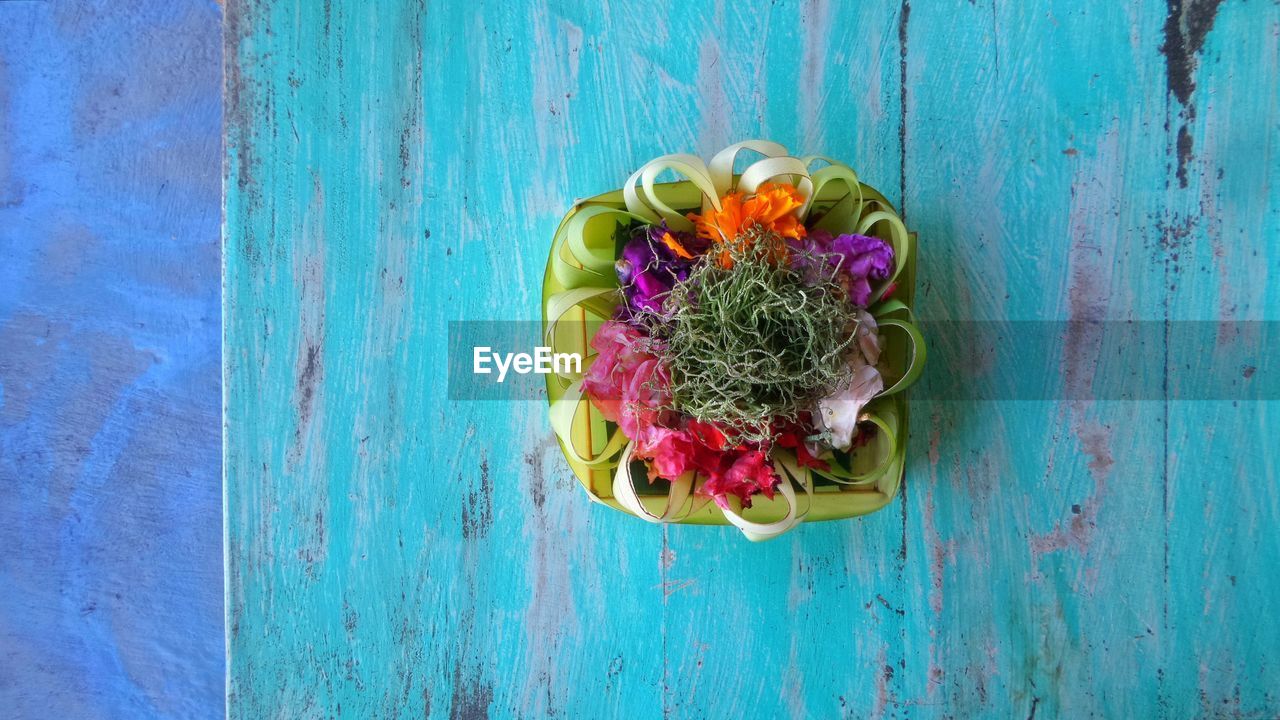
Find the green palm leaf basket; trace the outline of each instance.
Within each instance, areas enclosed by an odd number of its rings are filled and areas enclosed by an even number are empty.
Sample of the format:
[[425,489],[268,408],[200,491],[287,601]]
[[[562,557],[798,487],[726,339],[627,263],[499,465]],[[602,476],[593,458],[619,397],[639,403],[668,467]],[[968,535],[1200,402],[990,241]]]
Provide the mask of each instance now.
[[[655,523],[735,525],[752,541],[773,538],[805,522],[850,518],[871,513],[892,502],[904,476],[908,421],[907,388],[921,375],[926,351],[913,314],[917,238],[905,228],[896,210],[878,190],[861,182],[850,167],[822,156],[794,157],[776,143],[755,140],[731,145],[707,163],[691,155],[669,155],[655,159],[631,176],[625,187],[579,201],[567,213],[555,233],[543,280],[542,320],[545,341],[556,353],[579,353],[586,371],[593,359],[591,341],[598,328],[613,316],[621,298],[615,266],[623,238],[638,225],[665,222],[674,227],[687,225],[686,214],[704,209],[732,191],[752,191],[767,181],[791,183],[806,198],[798,219],[811,229],[878,237],[893,248],[893,267],[890,276],[875,286],[867,310],[879,325],[881,349],[878,367],[885,388],[861,410],[858,428],[865,428],[866,441],[846,452],[829,450],[825,471],[801,465],[791,450],[774,447],[770,457],[781,479],[773,498],[757,497],[748,509],[735,501],[720,505],[699,493],[701,479],[692,471],[674,480],[650,480],[644,463],[631,457],[631,442],[614,423],[607,421],[583,392],[583,373],[566,371],[546,376],[551,424],[570,467],[592,500]],[[734,169],[742,150],[763,156],[739,172]],[[656,182],[666,170],[684,177],[680,181]]]

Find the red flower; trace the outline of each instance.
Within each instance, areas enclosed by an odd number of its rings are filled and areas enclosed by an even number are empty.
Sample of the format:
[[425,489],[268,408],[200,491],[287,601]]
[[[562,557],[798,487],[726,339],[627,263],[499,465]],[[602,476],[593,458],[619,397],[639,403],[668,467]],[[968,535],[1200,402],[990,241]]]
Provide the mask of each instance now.
[[726,436],[714,423],[690,420],[688,424],[688,429],[698,441],[707,447],[714,450],[724,450],[728,444]]
[[745,509],[751,507],[751,496],[758,492],[764,493],[766,497],[773,499],[775,489],[782,479],[775,473],[767,455],[759,450],[747,450],[743,452],[724,455],[721,465],[724,471],[713,474],[703,485],[700,490],[702,494],[711,496],[720,507],[728,507],[727,496],[732,495],[738,497]]

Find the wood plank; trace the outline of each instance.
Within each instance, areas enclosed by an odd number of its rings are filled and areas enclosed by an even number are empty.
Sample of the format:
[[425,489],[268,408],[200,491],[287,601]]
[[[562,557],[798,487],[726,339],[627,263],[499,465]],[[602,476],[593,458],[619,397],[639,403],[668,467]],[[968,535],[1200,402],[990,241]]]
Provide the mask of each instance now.
[[1180,23],[1165,28],[1165,60],[1170,69],[1168,104],[1172,201],[1164,218],[1170,335],[1169,371],[1178,374],[1204,350],[1185,338],[1208,337],[1212,357],[1228,371],[1234,384],[1216,402],[1170,402],[1166,466],[1167,661],[1161,693],[1171,714],[1229,717],[1275,716],[1280,700],[1280,670],[1275,661],[1280,629],[1266,619],[1280,613],[1280,580],[1266,566],[1280,551],[1280,495],[1277,491],[1278,430],[1277,402],[1239,401],[1264,377],[1273,348],[1260,342],[1256,325],[1229,325],[1204,333],[1197,321],[1275,321],[1280,318],[1280,288],[1271,280],[1280,274],[1280,82],[1280,7],[1209,3],[1190,7]]
[[[1185,306],[1267,320],[1277,301],[1262,285],[1275,259],[1276,32],[1232,44],[1251,27],[1276,28],[1273,7],[1225,5],[1191,64],[1171,63],[1165,8],[1135,3],[1083,8],[1077,3],[865,6],[780,2],[761,8],[708,3],[578,4],[259,3],[241,0],[227,7],[226,425],[229,681],[230,716],[720,716],[970,717],[1173,716],[1219,713],[1274,715],[1273,635],[1245,623],[1273,608],[1274,582],[1258,569],[1277,510],[1267,408],[1118,401],[1100,378],[1119,371],[1097,331],[1077,328],[1021,365],[994,365],[992,381],[1041,373],[1055,400],[963,402],[926,397],[936,366],[916,402],[906,494],[889,509],[858,521],[807,526],[776,542],[749,546],[727,528],[653,527],[587,503],[555,448],[539,402],[456,402],[445,395],[445,331],[450,320],[534,319],[549,236],[571,200],[611,188],[648,157],[677,149],[709,153],[741,137],[761,136],[846,159],[904,208],[921,239],[922,313],[930,320],[1166,322]],[[1253,444],[1203,457],[1178,451],[1209,422]],[[1190,68],[1198,89],[1182,94],[1169,67]],[[1216,486],[1190,482],[1207,474],[1231,479]]]
[[[581,495],[547,434],[542,404],[446,403],[444,337],[448,319],[534,318],[545,248],[568,196],[611,183],[631,161],[617,144],[600,165],[565,158],[555,149],[569,144],[577,75],[620,66],[615,57],[600,65],[578,26],[548,18],[528,27],[525,13],[497,4],[428,11],[406,2],[393,13],[359,3],[332,3],[327,15],[321,6],[231,6],[228,12],[236,62],[229,129],[228,344],[239,350],[228,373],[231,716],[331,713],[340,707],[355,716],[597,714],[601,707],[656,707],[660,701],[657,635],[625,631],[637,618],[657,620],[661,535],[593,511]],[[631,111],[614,103],[609,86],[594,86],[580,107]],[[567,167],[589,168],[597,175],[569,175]],[[634,596],[609,593],[618,586],[638,588]]]
[[[929,484],[913,483],[908,500],[912,547],[922,543],[932,563],[907,583],[930,597],[932,616],[906,634],[921,641],[914,671],[915,697],[944,715],[1038,713],[1047,716],[1266,716],[1275,712],[1268,657],[1275,635],[1258,632],[1244,620],[1273,610],[1271,579],[1237,570],[1270,536],[1255,529],[1275,520],[1274,461],[1265,446],[1268,404],[1111,402],[1086,397],[1076,402],[1000,404],[962,418],[955,404],[932,411]],[[998,3],[969,13],[990,13],[988,41],[958,47],[926,42],[908,55],[927,83],[908,86],[908,218],[924,237],[943,237],[953,248],[921,255],[961,270],[930,275],[938,313],[960,317],[1161,320],[1225,318],[1269,319],[1275,296],[1251,279],[1274,265],[1274,164],[1265,164],[1275,130],[1275,33],[1250,34],[1243,26],[1275,28],[1273,12],[1233,5],[1234,24],[1212,31],[1205,46],[1215,72],[1201,72],[1197,43],[1170,37],[1166,15],[1144,7],[1016,9]],[[1058,364],[1065,389],[1109,372],[1096,351],[1098,338],[1085,333],[1072,353],[1043,361]],[[1185,66],[1200,98],[1238,98],[1214,123],[1187,111],[1177,79]],[[1185,151],[1184,124],[1195,141],[1242,163],[1229,183],[1214,182],[1216,168]],[[978,187],[977,199],[956,194],[929,233],[929,215],[948,178]],[[1215,3],[1175,16],[1173,23],[1208,30]],[[1246,64],[1263,98],[1226,91]],[[1239,439],[1216,451],[1198,446],[1218,433]],[[1261,154],[1243,160],[1240,134],[1252,137]],[[1227,260],[1221,251],[1227,237],[1241,238]],[[911,16],[927,39],[928,12]],[[1194,263],[1218,272],[1187,273],[1180,269]],[[1168,56],[1177,43],[1189,43],[1177,62]],[[966,166],[972,146],[983,148],[978,162]],[[932,18],[940,25],[956,23],[949,12]],[[1005,283],[975,279],[993,270]]]
[[[744,545],[734,528],[670,527],[664,542],[664,635],[666,671],[663,710],[675,717],[875,717],[892,712],[901,696],[903,657],[903,522],[899,503],[855,521],[802,526],[790,535],[757,547]],[[676,73],[698,42],[702,58],[713,52],[720,78],[701,89],[699,109],[724,116],[727,134],[698,134],[705,155],[737,139],[763,134],[800,153],[820,153],[848,161],[864,179],[897,202],[900,188],[899,9],[885,4],[778,4],[764,17],[754,17],[756,8],[740,7],[707,24],[681,17],[659,61]],[[735,76],[752,68],[768,68],[764,78]],[[760,41],[739,43],[723,39],[737,32]],[[768,29],[758,34],[740,28]]]
[[[916,410],[915,469],[908,491],[907,695],[931,716],[1152,717],[1159,711],[1158,675],[1164,663],[1163,404],[1114,401],[1094,393],[1096,376],[1109,372],[1101,352],[1105,328],[1068,333],[1061,348],[1033,342],[1017,365],[996,365],[994,376],[1042,376],[1061,401],[921,402]],[[925,318],[1003,321],[1159,320],[1164,306],[1160,224],[1167,173],[1163,69],[1157,52],[1163,10],[1153,6],[995,3],[950,8],[922,4],[911,12],[908,51],[906,169],[908,222],[921,234],[922,314]]]

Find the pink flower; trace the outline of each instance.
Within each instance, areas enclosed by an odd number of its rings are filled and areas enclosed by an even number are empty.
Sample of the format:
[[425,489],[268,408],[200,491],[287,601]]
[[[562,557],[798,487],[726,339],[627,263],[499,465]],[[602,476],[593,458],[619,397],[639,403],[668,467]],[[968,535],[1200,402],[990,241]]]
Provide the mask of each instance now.
[[699,449],[698,444],[687,431],[670,429],[653,425],[644,425],[637,436],[632,438],[635,443],[632,455],[649,460],[649,480],[658,478],[675,479],[688,472],[697,469],[696,455]]
[[633,444],[632,457],[648,461],[650,480],[657,478],[675,479],[689,472],[697,472],[707,478],[699,492],[712,497],[721,507],[727,507],[728,495],[736,496],[749,508],[753,494],[762,493],[771,498],[780,479],[774,471],[767,453],[754,447],[735,447],[722,429],[711,423],[697,421],[672,410],[667,370],[658,358],[645,349],[649,339],[635,328],[620,321],[610,321],[603,324],[590,344],[599,353],[583,379],[584,391],[606,419],[616,423]]
[[[652,381],[658,360],[644,349],[647,339],[640,331],[622,322],[610,321],[603,324],[591,341],[591,345],[598,353],[597,358],[588,370],[583,380],[583,389],[606,419],[612,422],[620,422],[624,402],[636,399],[639,392],[643,390],[635,381],[638,375],[642,374],[645,379]],[[641,374],[642,365],[645,369]]]
[[717,458],[708,458],[709,454],[719,455],[701,440],[708,430],[699,426],[700,436],[681,426],[682,418],[670,408],[669,375],[659,359],[644,349],[647,338],[637,329],[618,321],[610,321],[603,325],[591,342],[599,354],[583,379],[584,390],[606,419],[617,423],[624,434],[634,443],[633,457],[650,461],[650,477],[675,478],[691,470],[705,470],[715,466]]

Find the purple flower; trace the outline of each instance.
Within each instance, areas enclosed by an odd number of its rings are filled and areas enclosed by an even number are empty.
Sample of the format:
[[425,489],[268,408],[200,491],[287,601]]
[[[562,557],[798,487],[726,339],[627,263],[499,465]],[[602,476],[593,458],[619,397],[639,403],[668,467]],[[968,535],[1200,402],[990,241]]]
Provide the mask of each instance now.
[[[665,297],[677,283],[687,279],[691,268],[697,258],[706,248],[706,241],[700,241],[689,233],[672,231],[664,223],[637,229],[623,248],[615,267],[626,302],[620,309],[620,314],[628,318],[639,312],[661,313]],[[685,257],[679,253],[684,250]]]
[[834,237],[825,230],[816,229],[810,231],[806,238],[791,243],[795,250],[793,264],[810,281],[816,281],[821,274],[813,262],[814,256],[825,256],[829,264],[836,269],[836,280],[844,287],[855,307],[865,307],[871,299],[871,280],[884,280],[892,273],[894,257],[892,247],[878,238],[854,234],[844,234]]

